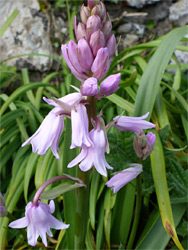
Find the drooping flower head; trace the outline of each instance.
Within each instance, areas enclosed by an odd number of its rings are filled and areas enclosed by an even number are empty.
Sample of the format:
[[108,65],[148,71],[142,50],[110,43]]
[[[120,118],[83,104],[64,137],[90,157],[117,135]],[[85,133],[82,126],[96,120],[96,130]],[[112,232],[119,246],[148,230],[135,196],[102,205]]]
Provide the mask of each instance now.
[[84,144],[82,147],[81,153],[72,161],[68,164],[68,168],[70,168],[80,163],[79,166],[82,171],[87,171],[92,168],[93,165],[99,173],[104,176],[108,176],[107,175],[106,167],[108,169],[114,169],[106,162],[105,155],[105,148],[108,154],[109,152],[109,147],[107,138],[106,131],[100,128],[95,128],[97,129],[92,129],[89,133],[93,146],[87,148]]
[[51,215],[54,213],[55,209],[55,205],[53,200],[51,200],[49,204],[50,205],[38,201],[38,206],[34,206],[32,202],[29,202],[26,207],[25,215],[26,216],[22,218],[14,221],[9,224],[9,227],[14,228],[23,228],[27,227],[27,234],[28,242],[31,246],[35,246],[37,242],[38,237],[40,236],[44,245],[47,247],[47,243],[46,234],[47,234],[51,237],[53,236],[51,232],[50,228],[58,229],[58,230],[62,229],[66,229],[70,226],[58,220],[53,216]]
[[58,145],[60,137],[63,131],[64,126],[64,122],[63,118],[66,116],[71,119],[72,123],[72,143],[71,148],[83,145],[84,144],[91,147],[92,143],[89,137],[88,124],[88,119],[86,110],[85,105],[79,102],[83,100],[82,94],[78,93],[73,93],[59,99],[52,99],[42,98],[50,105],[55,106],[45,118],[39,128],[26,142],[21,145],[25,146],[31,142],[33,152],[41,155],[45,154],[48,148],[51,147],[53,153],[56,158],[59,159],[59,156],[57,152],[59,149]]

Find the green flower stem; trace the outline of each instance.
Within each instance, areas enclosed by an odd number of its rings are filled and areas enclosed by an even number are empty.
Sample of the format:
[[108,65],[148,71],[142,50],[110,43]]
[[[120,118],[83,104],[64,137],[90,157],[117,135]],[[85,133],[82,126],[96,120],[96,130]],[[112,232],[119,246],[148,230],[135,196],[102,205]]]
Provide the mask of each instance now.
[[[83,182],[86,186],[86,188],[82,188],[77,190],[77,193],[76,200],[77,198],[76,213],[75,236],[75,250],[81,249],[85,249],[85,238],[86,234],[87,226],[89,211],[89,191],[90,175],[90,171],[84,172],[79,169],[78,170],[78,178],[83,181]],[[92,97],[88,97],[87,102],[88,100],[88,104],[86,105],[87,109],[88,116],[89,122],[89,130],[91,130],[92,129],[91,118],[95,118],[97,114],[96,98]]]
[[137,178],[137,185],[136,183],[137,187],[137,191],[136,206],[135,215],[132,228],[129,240],[127,246],[126,250],[127,249],[132,249],[137,230],[138,225],[140,216],[141,206],[142,197],[141,194],[141,176],[140,174]]

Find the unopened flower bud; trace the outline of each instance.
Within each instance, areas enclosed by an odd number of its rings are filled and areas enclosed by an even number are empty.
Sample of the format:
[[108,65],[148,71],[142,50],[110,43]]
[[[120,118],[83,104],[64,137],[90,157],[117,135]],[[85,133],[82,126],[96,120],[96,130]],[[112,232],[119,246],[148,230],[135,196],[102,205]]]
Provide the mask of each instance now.
[[88,78],[82,85],[80,91],[81,89],[81,94],[84,96],[95,96],[97,95],[99,90],[98,88],[97,79],[92,77],[90,78]]
[[108,40],[106,44],[107,49],[108,48],[110,56],[111,58],[114,54],[116,49],[116,41],[115,36],[113,33]]
[[90,45],[92,49],[93,54],[95,57],[99,49],[104,47],[105,45],[105,39],[104,35],[102,31],[98,30],[99,31],[95,31],[91,36],[90,41]]
[[133,138],[133,147],[136,153],[139,158],[143,158],[144,161],[151,153],[153,149],[153,147],[155,143],[156,136],[151,132],[149,132],[146,136],[142,130],[139,133],[137,139],[136,136]]
[[96,56],[91,68],[92,74],[93,72],[93,77],[97,78],[99,80],[105,76],[108,71],[110,64],[109,52],[107,48],[103,48],[99,49]]
[[3,217],[7,216],[7,211],[5,205],[5,200],[2,194],[0,192],[0,217]]
[[83,23],[86,24],[87,22],[87,20],[91,14],[89,7],[87,7],[83,5],[82,6],[80,12],[80,16]]
[[77,27],[76,32],[77,39],[79,42],[80,39],[84,39],[88,40],[88,34],[87,33],[85,24],[81,23],[79,23]]
[[101,21],[99,16],[98,16],[92,15],[94,16],[91,16],[88,18],[86,26],[87,32],[89,36],[90,37],[92,33],[101,29]]
[[101,13],[100,17],[103,24],[106,20],[106,10],[105,6],[101,0],[100,3],[99,3],[101,7]]
[[102,29],[102,30],[106,39],[107,40],[108,40],[111,34],[112,26],[112,24],[110,20],[109,20],[106,22],[105,23]]
[[154,135],[152,132],[151,132],[149,132],[146,136],[146,137],[152,148],[152,150],[155,143],[156,139],[155,133]]
[[100,96],[108,96],[115,92],[117,89],[120,81],[121,75],[121,73],[119,73],[117,74],[111,75],[104,80],[100,85]]
[[100,16],[101,14],[101,10],[102,12],[101,7],[100,5],[97,5],[92,9],[91,14],[91,15],[95,15]]
[[88,7],[91,9],[97,4],[99,3],[99,0],[88,0]]
[[93,55],[91,50],[90,47],[85,39],[80,39],[78,42],[78,51],[77,49],[78,55],[78,59],[82,67],[83,67],[89,70],[91,69],[91,65],[92,65],[94,58],[93,60]]

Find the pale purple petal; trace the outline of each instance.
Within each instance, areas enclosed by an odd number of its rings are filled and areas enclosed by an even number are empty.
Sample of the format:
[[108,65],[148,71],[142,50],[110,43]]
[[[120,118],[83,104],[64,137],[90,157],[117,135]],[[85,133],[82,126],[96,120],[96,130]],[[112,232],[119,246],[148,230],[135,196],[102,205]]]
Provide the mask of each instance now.
[[53,214],[55,210],[55,204],[53,200],[51,200],[49,204],[49,209],[51,210],[49,210],[51,214]]
[[87,149],[87,156],[83,159],[79,165],[80,169],[85,172],[92,168],[94,161],[94,157],[95,157],[93,148],[91,147]]
[[156,125],[152,123],[144,120],[142,119],[148,118],[146,117],[150,114],[148,113],[140,117],[134,117],[122,116],[119,118],[118,116],[113,119],[113,120],[117,120],[113,126],[119,130],[122,131],[131,131],[138,135],[138,134],[140,130],[154,128],[155,126]]
[[24,218],[21,218],[10,223],[9,226],[9,227],[14,228],[24,228],[28,226],[28,221],[26,217],[22,217]]
[[58,230],[63,229],[67,229],[70,225],[69,224],[65,224],[62,222],[58,220],[54,217],[53,216],[49,216],[48,220],[49,218],[49,223],[50,227],[55,229]]
[[83,148],[82,147],[81,153],[74,159],[69,163],[67,167],[70,168],[76,165],[80,162],[86,157],[87,153],[87,149]]
[[120,172],[111,178],[106,184],[109,188],[110,186],[113,191],[115,193],[129,182],[136,178],[142,171],[142,165],[140,164],[131,164],[135,167],[131,167],[124,170]]
[[71,148],[78,147],[80,147],[82,144],[87,146],[88,147],[92,146],[93,144],[89,137],[89,125],[86,107],[84,105],[80,104],[78,104],[75,109],[72,109],[71,114],[72,135],[72,141]]

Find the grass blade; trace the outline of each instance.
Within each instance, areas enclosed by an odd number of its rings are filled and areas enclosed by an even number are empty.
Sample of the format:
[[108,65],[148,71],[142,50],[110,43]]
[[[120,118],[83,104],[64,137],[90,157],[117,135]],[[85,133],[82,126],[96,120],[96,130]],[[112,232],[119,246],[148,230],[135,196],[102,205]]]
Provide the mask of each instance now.
[[12,22],[18,14],[19,12],[16,8],[13,12],[8,18],[0,30],[0,38],[1,38],[6,30],[11,24]]
[[168,188],[166,177],[166,173],[164,155],[159,135],[157,132],[155,132],[156,136],[156,141],[153,152],[152,151],[151,158],[151,163],[152,171],[157,197],[159,207],[163,225],[167,233],[171,236],[175,243],[179,248],[179,249],[183,249],[176,233],[176,231],[173,217]]

